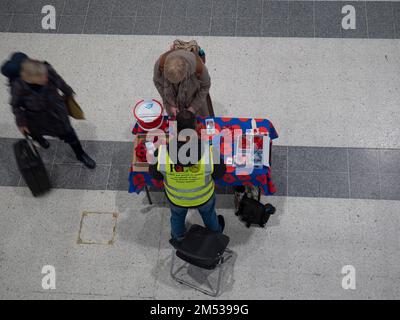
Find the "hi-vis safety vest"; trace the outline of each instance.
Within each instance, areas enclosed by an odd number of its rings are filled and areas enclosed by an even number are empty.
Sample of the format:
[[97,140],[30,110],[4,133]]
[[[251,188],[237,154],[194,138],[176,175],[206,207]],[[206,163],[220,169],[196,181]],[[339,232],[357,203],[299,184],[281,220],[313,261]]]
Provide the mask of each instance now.
[[[214,182],[212,178],[213,169],[212,152],[211,147],[206,149],[202,157],[196,165],[185,167],[174,165],[168,153],[167,147],[165,145],[161,145],[159,149],[158,158],[158,163],[157,170],[164,175],[164,185],[166,193],[170,201],[177,206],[186,207],[191,207],[203,205],[205,203],[211,198],[214,193]],[[209,159],[209,161],[205,161],[205,159]]]

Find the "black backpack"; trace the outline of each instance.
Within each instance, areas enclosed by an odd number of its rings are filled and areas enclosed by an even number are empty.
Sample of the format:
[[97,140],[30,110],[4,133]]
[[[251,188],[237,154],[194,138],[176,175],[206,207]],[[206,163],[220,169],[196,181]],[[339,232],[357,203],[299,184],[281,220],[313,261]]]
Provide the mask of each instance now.
[[269,219],[270,215],[274,214],[276,210],[275,207],[270,204],[264,205],[258,201],[254,199],[249,198],[245,195],[240,202],[238,211],[236,213],[245,224],[249,228],[252,224],[256,224],[264,228]]

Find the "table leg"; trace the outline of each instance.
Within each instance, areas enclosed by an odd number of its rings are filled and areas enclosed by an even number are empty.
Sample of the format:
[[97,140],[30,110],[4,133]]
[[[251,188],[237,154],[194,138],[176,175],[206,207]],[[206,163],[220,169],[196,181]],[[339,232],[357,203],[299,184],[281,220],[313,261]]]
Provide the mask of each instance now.
[[206,98],[207,106],[209,115],[207,116],[211,117],[215,117],[214,109],[213,106],[210,95],[208,94]]
[[152,202],[152,201],[149,190],[147,184],[145,187],[146,194],[150,205],[154,204]]

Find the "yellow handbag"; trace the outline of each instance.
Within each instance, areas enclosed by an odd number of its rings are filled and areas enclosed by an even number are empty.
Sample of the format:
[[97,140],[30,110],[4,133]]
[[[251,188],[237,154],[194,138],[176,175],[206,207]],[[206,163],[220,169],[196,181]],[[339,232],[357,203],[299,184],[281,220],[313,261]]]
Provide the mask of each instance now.
[[84,120],[85,118],[84,113],[80,106],[79,105],[72,96],[67,99],[67,106],[69,115],[73,118],[79,120]]

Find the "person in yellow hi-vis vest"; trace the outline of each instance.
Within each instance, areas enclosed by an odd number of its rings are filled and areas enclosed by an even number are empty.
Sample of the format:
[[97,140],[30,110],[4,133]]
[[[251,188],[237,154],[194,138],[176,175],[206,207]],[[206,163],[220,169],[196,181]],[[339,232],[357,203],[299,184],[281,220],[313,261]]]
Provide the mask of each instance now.
[[149,171],[153,178],[164,181],[165,193],[169,202],[171,213],[171,235],[173,239],[178,239],[183,237],[185,233],[185,220],[189,208],[197,208],[206,227],[213,231],[222,232],[225,226],[225,222],[222,215],[217,216],[215,209],[215,191],[214,180],[220,179],[226,171],[226,167],[221,158],[219,162],[214,164],[212,150],[208,143],[202,143],[195,132],[196,124],[196,119],[193,113],[184,109],[177,116],[177,128],[178,134],[185,129],[192,129],[195,142],[198,146],[198,154],[193,157],[197,160],[182,164],[179,151],[186,143],[186,141],[177,141],[177,150],[172,150],[170,145],[162,146],[156,151],[157,163],[150,166]]

